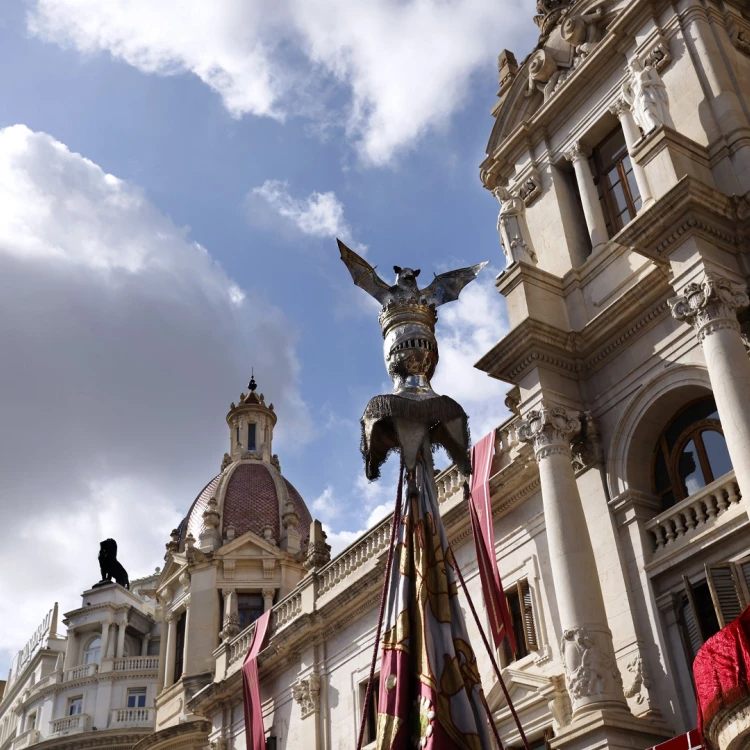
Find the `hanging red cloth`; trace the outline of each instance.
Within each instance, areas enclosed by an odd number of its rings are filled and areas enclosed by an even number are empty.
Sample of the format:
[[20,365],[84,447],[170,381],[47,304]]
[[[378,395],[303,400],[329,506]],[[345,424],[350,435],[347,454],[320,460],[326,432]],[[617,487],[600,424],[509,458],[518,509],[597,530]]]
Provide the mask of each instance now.
[[257,658],[258,654],[265,644],[270,620],[271,610],[267,610],[256,622],[253,638],[242,668],[246,748],[250,750],[265,750],[265,736],[260,695]]
[[698,729],[708,748],[708,742],[704,735],[704,729],[719,711],[742,700],[750,694],[750,606],[741,615],[705,642],[698,652],[694,661],[693,670],[697,696]]
[[504,594],[496,559],[489,480],[495,442],[495,429],[473,446],[471,455],[473,472],[471,480],[471,494],[469,504],[470,519],[474,539],[481,582],[495,647],[499,649],[506,636],[513,653],[516,653],[516,642],[506,598]]

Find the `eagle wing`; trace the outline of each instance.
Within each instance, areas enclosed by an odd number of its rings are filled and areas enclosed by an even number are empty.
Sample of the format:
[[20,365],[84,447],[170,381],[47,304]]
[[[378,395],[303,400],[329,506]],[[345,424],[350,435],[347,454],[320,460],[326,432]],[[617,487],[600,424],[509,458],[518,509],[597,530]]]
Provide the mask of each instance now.
[[436,275],[431,284],[420,292],[420,296],[429,304],[438,306],[458,299],[461,291],[465,286],[475,279],[480,271],[489,261],[485,261],[476,265]]
[[342,260],[347,267],[355,284],[365,290],[379,302],[384,305],[390,297],[390,286],[377,276],[374,266],[372,266],[338,239],[337,240]]

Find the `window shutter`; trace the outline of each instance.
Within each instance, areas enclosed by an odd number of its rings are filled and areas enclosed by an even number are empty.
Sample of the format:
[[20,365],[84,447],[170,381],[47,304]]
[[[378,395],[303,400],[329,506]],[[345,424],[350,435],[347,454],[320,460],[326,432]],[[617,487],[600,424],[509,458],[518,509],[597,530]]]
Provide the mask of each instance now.
[[741,597],[743,606],[747,606],[750,605],[750,558],[745,558],[734,564],[739,578],[744,585],[743,596]]
[[521,607],[525,640],[528,651],[537,651],[539,647],[537,637],[534,620],[533,611],[532,597],[528,581],[524,579],[517,583],[519,600]]
[[743,610],[739,582],[736,576],[735,566],[729,562],[705,566],[707,580],[719,624],[723,628],[739,616]]
[[683,633],[686,642],[686,646],[690,652],[692,660],[704,641],[703,635],[697,613],[691,585],[687,576],[683,576],[683,580],[685,588],[686,598],[681,607],[680,613]]

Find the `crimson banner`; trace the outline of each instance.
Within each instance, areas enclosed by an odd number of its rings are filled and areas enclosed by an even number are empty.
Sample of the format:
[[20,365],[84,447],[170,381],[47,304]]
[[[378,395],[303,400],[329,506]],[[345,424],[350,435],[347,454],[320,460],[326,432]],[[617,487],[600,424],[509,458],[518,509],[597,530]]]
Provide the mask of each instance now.
[[265,750],[265,735],[259,686],[257,657],[265,642],[270,620],[271,611],[269,608],[256,622],[253,638],[242,668],[243,684],[243,700],[244,706],[246,746],[247,750]]
[[470,517],[483,593],[489,617],[494,644],[498,649],[506,636],[513,652],[516,653],[516,642],[511,619],[503,589],[496,560],[489,480],[492,460],[494,453],[495,429],[472,447],[472,465],[473,469],[469,507]]

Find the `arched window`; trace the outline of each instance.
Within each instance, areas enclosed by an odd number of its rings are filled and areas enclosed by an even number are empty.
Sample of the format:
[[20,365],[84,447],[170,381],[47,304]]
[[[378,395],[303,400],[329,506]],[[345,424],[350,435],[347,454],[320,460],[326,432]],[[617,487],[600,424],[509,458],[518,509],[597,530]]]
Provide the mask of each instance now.
[[713,397],[709,396],[688,404],[673,418],[657,441],[652,468],[653,492],[661,498],[662,508],[666,509],[732,470],[731,462]]
[[90,640],[86,646],[84,654],[84,663],[86,664],[99,663],[100,659],[101,639],[100,637],[96,637]]

